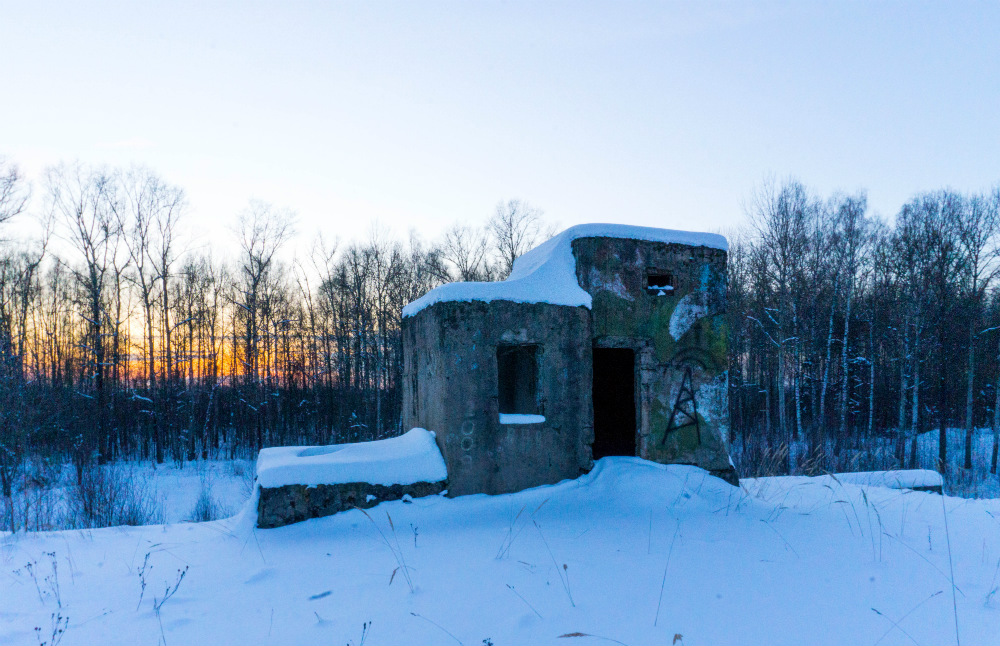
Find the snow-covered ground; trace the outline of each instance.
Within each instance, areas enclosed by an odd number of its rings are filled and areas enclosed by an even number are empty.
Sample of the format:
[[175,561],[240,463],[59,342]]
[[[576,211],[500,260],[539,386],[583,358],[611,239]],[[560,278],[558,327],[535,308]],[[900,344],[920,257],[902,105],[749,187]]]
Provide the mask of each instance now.
[[138,473],[145,481],[153,483],[153,494],[163,504],[164,522],[173,523],[191,520],[194,516],[202,492],[207,492],[216,508],[220,518],[238,513],[252,493],[254,472],[254,460],[210,460],[187,463],[182,469],[170,464],[159,466],[153,474],[148,464],[140,465]]
[[[122,505],[120,498],[126,496],[141,513],[136,514],[145,521],[138,524],[173,523],[204,518],[207,510],[215,518],[224,518],[238,512],[253,491],[254,460],[206,460],[181,464],[167,463],[158,466],[148,462],[118,462],[94,468],[101,477],[106,500],[112,494],[119,496],[118,506]],[[75,472],[70,464],[52,465],[33,464],[17,482],[11,506],[0,504],[0,528],[10,528],[10,513],[15,514],[15,527],[41,530],[88,526],[88,520],[81,515]]]
[[127,528],[0,535],[0,643],[25,644],[50,641],[54,625],[65,626],[61,644],[382,644],[670,644],[948,644],[983,645],[1000,644],[1000,500],[973,500],[804,478],[759,478],[735,488],[692,467],[659,465],[632,458],[606,458],[581,479],[504,496],[437,497],[385,503],[366,512],[353,511],[277,529],[253,529],[252,500],[240,516],[221,521]]

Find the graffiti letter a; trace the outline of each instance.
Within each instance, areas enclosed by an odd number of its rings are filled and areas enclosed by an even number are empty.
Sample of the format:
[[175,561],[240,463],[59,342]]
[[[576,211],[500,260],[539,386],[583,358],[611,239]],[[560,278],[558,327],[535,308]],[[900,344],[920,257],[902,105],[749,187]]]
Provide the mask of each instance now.
[[698,433],[698,442],[701,443],[700,434],[700,427],[697,412],[697,405],[692,386],[692,375],[691,366],[686,366],[685,370],[677,396],[661,445],[665,443],[667,435],[673,432],[693,425]]

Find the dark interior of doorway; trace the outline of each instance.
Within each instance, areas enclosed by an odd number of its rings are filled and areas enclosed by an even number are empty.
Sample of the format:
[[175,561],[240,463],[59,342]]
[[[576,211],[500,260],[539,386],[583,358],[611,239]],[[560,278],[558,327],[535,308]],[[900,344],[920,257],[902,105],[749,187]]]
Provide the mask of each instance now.
[[608,456],[633,456],[637,454],[636,443],[635,370],[635,353],[632,349],[609,348],[595,348],[593,352],[593,389],[594,429],[593,458],[597,459]]

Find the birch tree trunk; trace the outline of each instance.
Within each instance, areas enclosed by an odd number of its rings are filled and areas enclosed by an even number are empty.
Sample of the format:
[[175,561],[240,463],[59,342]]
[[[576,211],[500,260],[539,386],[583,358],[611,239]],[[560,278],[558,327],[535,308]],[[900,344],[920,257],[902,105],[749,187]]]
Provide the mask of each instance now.
[[849,385],[848,370],[849,337],[850,321],[853,297],[853,285],[848,285],[846,300],[845,317],[842,340],[841,366],[842,374],[842,386],[840,394],[840,421],[839,434],[841,439],[846,438],[847,432],[847,418]]
[[[993,417],[993,448],[992,452],[990,474],[997,474],[998,452],[998,448],[1000,448],[1000,374],[998,374],[997,382],[995,388],[994,416]],[[1000,341],[998,341],[998,364],[1000,364]]]
[[834,282],[834,287],[828,322],[828,330],[826,346],[826,355],[824,365],[820,394],[819,415],[818,423],[822,429],[826,424],[826,399],[829,383],[829,375],[832,358],[832,348],[834,341],[834,321],[837,298],[839,291],[839,273]]
[[795,441],[801,441],[803,436],[802,432],[801,397],[801,380],[802,364],[801,337],[799,333],[799,325],[798,312],[797,308],[793,306],[794,315],[793,320],[795,339],[795,345],[796,369],[794,389],[796,425]]
[[785,332],[784,325],[779,325],[778,332],[778,348],[777,383],[778,405],[778,421],[779,425],[778,434],[782,441],[787,441],[786,406],[785,375],[785,355],[784,344]]
[[873,432],[874,410],[875,376],[875,364],[876,354],[874,340],[874,325],[875,321],[874,312],[872,311],[869,318],[869,387],[867,435],[870,442]]
[[938,323],[938,336],[939,352],[941,356],[938,360],[938,378],[939,382],[938,391],[938,411],[939,415],[938,426],[939,449],[938,453],[937,470],[944,475],[947,467],[947,421],[946,417],[947,407],[947,370],[948,362],[945,356],[945,331],[943,319],[945,315],[944,305],[941,305],[940,319]]
[[909,468],[913,469],[917,468],[918,460],[918,437],[920,428],[919,421],[919,406],[921,381],[920,374],[920,360],[919,351],[920,329],[919,325],[914,325],[913,348],[913,377],[912,394],[911,417],[911,451]]
[[905,464],[906,426],[907,376],[907,362],[909,358],[909,346],[908,321],[904,318],[902,327],[903,335],[903,350],[899,365],[899,391],[898,414],[898,427],[896,453],[896,457],[901,469]]
[[972,447],[974,432],[973,406],[974,398],[975,348],[975,342],[976,336],[974,330],[976,318],[975,312],[971,318],[968,334],[968,350],[966,384],[965,439],[964,468],[968,470],[972,468]]

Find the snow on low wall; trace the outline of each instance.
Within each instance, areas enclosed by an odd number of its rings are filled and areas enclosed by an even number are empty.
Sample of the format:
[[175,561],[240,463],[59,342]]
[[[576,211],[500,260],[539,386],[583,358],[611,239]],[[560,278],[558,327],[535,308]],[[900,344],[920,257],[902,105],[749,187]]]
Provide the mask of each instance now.
[[262,487],[269,488],[296,484],[309,486],[361,482],[383,485],[406,484],[417,482],[435,482],[447,479],[445,463],[435,442],[435,433],[415,427],[401,436],[384,440],[323,446],[267,448],[260,451],[257,463],[258,482]]
[[773,480],[789,483],[812,483],[833,486],[845,484],[861,486],[943,493],[943,478],[937,471],[920,469],[910,470],[856,472],[839,473],[814,476],[779,476],[741,479],[741,482],[748,484],[758,481]]
[[831,476],[843,483],[871,486],[876,486],[894,489],[905,489],[942,492],[943,478],[937,471],[922,469],[912,470],[880,471],[840,473]]
[[257,526],[264,528],[277,527],[354,508],[370,508],[384,501],[439,494],[447,487],[447,472],[444,460],[435,442],[435,433],[415,428],[401,436],[384,440],[315,447],[282,447],[265,449],[260,452],[257,464],[259,492]]

